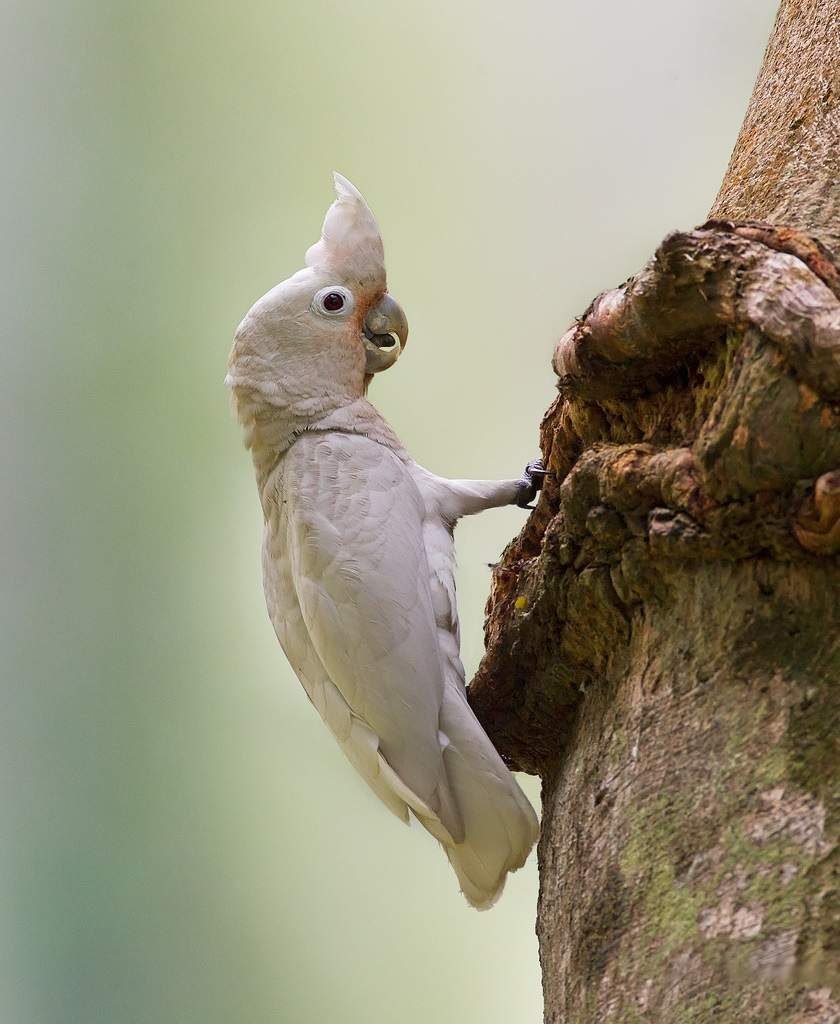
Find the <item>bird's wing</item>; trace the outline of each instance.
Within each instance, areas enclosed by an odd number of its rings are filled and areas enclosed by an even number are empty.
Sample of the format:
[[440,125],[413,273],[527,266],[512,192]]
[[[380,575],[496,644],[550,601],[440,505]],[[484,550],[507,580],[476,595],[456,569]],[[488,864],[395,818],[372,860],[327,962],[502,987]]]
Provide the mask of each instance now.
[[370,727],[354,713],[338,689],[329,677],[314,648],[304,621],[293,583],[290,558],[283,530],[282,543],[276,543],[269,529],[264,550],[264,582],[269,613],[279,640],[288,660],[312,703],[352,764],[386,806],[403,822],[409,823],[409,806],[428,816],[434,816],[401,781],[379,751],[379,739]]
[[[302,435],[285,457],[282,490],[287,527],[286,539],[292,581],[311,646],[325,674],[350,711],[351,729],[357,723],[359,742],[372,746],[393,774],[401,796],[430,830],[445,842],[461,842],[464,824],[451,792],[442,753],[446,740],[439,728],[444,682],[423,537],[424,503],[403,462],[387,448],[360,435],[336,433]],[[365,758],[351,758],[366,777]]]

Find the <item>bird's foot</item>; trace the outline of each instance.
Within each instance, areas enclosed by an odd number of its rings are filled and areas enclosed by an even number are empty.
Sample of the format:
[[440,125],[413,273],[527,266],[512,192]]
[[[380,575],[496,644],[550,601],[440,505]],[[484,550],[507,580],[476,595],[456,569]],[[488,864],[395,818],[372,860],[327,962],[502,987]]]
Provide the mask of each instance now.
[[521,508],[532,509],[536,506],[531,504],[538,492],[542,488],[544,479],[547,473],[544,462],[540,457],[528,463],[521,478],[518,482],[518,489],[515,503]]

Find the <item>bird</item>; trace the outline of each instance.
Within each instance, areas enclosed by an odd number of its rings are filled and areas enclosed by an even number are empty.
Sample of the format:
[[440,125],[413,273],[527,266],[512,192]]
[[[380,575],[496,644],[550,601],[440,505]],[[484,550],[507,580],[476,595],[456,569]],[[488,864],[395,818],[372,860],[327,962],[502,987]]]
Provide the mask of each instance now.
[[305,266],[255,302],[236,330],[225,380],[253,462],[264,521],[262,567],[266,605],[277,639],[306,694],[350,761],[381,801],[404,823],[414,816],[443,847],[468,904],[480,910],[494,905],[509,873],[523,866],[540,832],[535,811],[475,716],[467,700],[454,579],[454,527],[461,517],[504,505],[531,507],[546,472],[540,459],[530,461],[520,478],[494,481],[440,478],[416,463],[366,395],[373,377],[393,366],[406,348],[409,326],[404,312],[387,290],[383,243],[377,223],[363,196],[349,180],[334,173],[335,199],[326,214],[319,240],[306,251]]

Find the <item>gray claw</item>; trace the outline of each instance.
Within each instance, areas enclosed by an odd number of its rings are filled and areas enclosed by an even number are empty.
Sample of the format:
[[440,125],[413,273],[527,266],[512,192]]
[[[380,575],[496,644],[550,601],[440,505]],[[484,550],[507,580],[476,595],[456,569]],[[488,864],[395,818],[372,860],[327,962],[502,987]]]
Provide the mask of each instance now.
[[531,503],[541,488],[547,472],[542,458],[538,458],[528,463],[525,468],[523,476],[518,482],[518,490],[516,498],[516,503],[519,507],[529,509],[536,508]]

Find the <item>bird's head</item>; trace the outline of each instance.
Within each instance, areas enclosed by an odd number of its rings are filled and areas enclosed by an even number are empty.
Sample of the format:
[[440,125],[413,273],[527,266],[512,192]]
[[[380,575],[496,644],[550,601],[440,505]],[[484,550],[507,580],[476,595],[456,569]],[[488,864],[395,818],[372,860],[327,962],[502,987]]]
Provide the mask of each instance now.
[[299,416],[317,415],[362,396],[372,375],[393,366],[405,346],[409,329],[404,312],[387,291],[383,246],[376,220],[362,196],[348,180],[335,173],[336,199],[327,211],[320,238],[306,253],[304,268],[269,291],[252,306],[236,332],[226,380],[239,406],[244,398],[252,409],[255,402],[293,409]]

